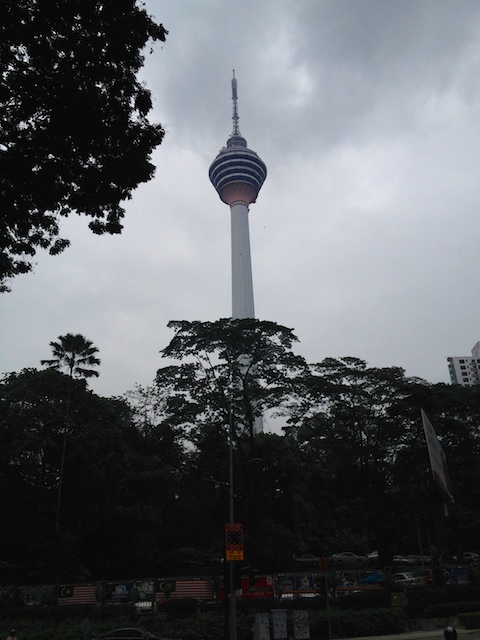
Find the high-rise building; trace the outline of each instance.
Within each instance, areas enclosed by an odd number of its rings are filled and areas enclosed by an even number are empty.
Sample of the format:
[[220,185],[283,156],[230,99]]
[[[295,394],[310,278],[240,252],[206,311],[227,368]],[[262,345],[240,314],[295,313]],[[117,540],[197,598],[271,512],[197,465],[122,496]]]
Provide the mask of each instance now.
[[463,386],[471,386],[480,384],[480,342],[477,342],[471,350],[471,356],[462,356],[448,357],[447,359],[450,378],[452,384],[459,384]]
[[233,130],[226,143],[210,166],[209,177],[222,201],[230,206],[231,218],[232,299],[232,319],[255,318],[254,308],[253,285],[250,247],[248,214],[250,205],[255,202],[267,174],[266,166],[257,154],[248,147],[245,138],[240,134],[237,98],[237,81],[233,71],[232,86],[233,116]]

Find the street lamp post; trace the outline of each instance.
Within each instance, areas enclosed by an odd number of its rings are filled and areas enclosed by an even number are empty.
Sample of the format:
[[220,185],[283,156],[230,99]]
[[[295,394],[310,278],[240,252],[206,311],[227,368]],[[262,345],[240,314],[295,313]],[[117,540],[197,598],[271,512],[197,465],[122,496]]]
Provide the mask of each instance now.
[[[235,494],[234,479],[234,414],[231,406],[229,412],[228,436],[229,458],[229,475],[228,484],[229,506],[229,525],[236,528],[240,527],[241,532],[241,555],[239,559],[243,560],[243,530],[242,525],[235,524],[234,501]],[[237,640],[237,625],[236,604],[234,572],[234,559],[228,559],[229,553],[226,547],[225,552],[225,557],[229,565],[228,569],[230,586],[229,593],[230,604],[229,611],[229,631],[228,640]],[[237,466],[243,466],[255,462],[259,462],[261,458],[253,458]],[[225,636],[226,634],[227,625],[225,625]],[[237,545],[236,550],[239,550]]]
[[[229,415],[229,521],[232,525],[235,522],[234,517],[234,476],[233,453],[233,433],[234,429],[233,420],[233,412],[230,406]],[[229,621],[230,631],[230,640],[237,640],[236,603],[234,577],[234,564],[232,560],[230,560],[229,565],[230,587],[230,617]]]

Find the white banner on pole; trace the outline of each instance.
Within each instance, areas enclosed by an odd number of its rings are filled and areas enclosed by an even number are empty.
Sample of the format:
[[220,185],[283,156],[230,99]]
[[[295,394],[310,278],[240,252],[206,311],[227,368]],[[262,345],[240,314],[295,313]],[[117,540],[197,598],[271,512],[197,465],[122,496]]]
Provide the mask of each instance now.
[[308,611],[306,610],[297,610],[293,612],[293,633],[295,640],[310,640],[310,633]]
[[273,638],[276,640],[282,640],[288,638],[286,610],[282,610],[278,609],[278,610],[271,610],[273,633]]
[[422,422],[431,466],[432,474],[435,481],[440,487],[444,494],[454,501],[446,458],[443,450],[438,440],[434,429],[422,408],[421,410]]

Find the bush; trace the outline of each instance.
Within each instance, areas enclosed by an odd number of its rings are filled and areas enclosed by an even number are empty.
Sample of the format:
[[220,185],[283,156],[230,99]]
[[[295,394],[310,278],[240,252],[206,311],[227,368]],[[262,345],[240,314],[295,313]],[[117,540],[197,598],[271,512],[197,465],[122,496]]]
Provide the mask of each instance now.
[[[200,612],[193,616],[174,619],[167,618],[162,614],[141,617],[135,624],[160,636],[185,640],[223,640],[225,619],[223,610],[215,612]],[[331,611],[332,632],[335,637],[349,637],[397,633],[405,630],[405,619],[401,612],[388,609],[369,609],[361,611],[345,611],[335,610]],[[43,619],[34,621],[18,618],[11,618],[2,620],[6,628],[15,627],[23,640],[78,640],[83,634],[85,619],[75,618],[68,620]],[[100,619],[92,619],[88,617],[86,638],[91,638],[111,629],[132,626],[131,620],[127,617],[120,617],[114,620]],[[329,637],[327,611],[312,610],[308,613],[312,640],[322,640]],[[238,640],[251,640],[254,617],[254,612],[237,616],[237,630]],[[297,600],[295,609],[303,609],[303,601]],[[292,613],[288,610],[287,615],[290,627],[292,624]],[[263,612],[270,612],[270,608],[264,608]]]
[[[406,623],[405,616],[401,610],[383,609],[367,609],[359,611],[348,610],[350,611],[331,610],[330,619],[333,637],[352,637],[378,635],[384,635],[404,632]],[[321,639],[329,637],[328,622],[328,613],[323,611],[310,614],[310,629],[312,638]]]
[[390,606],[391,602],[390,594],[385,590],[380,590],[376,591],[363,591],[351,594],[338,600],[337,605],[341,610],[352,609],[383,608]]
[[459,623],[467,629],[475,629],[480,628],[480,611],[475,612],[467,613],[461,613],[458,617]]
[[460,602],[480,600],[480,587],[476,585],[450,585],[445,588],[447,600],[451,601]]
[[425,607],[422,613],[423,617],[428,618],[453,617],[461,613],[480,611],[480,604],[479,600],[474,602],[446,602],[439,604]]
[[[185,617],[175,620],[169,619],[162,623],[155,623],[147,629],[159,636],[171,638],[180,638],[183,640],[224,640],[224,617],[223,613],[217,612],[208,612],[189,617]],[[238,640],[248,640],[251,636],[251,632],[245,636],[242,632],[242,625],[239,623]]]
[[163,609],[169,618],[189,617],[190,616],[195,615],[199,607],[199,602],[193,598],[187,598],[183,599],[170,599],[164,603],[165,605]]
[[417,617],[421,616],[425,608],[432,605],[443,603],[447,601],[445,589],[441,587],[426,586],[413,588],[407,590],[408,602],[408,613]]

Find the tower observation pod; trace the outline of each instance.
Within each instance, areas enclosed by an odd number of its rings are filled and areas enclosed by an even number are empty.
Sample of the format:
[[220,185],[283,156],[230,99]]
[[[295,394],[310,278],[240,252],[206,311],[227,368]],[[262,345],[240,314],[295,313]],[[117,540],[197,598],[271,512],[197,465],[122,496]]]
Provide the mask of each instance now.
[[245,138],[240,134],[237,104],[237,81],[233,71],[232,86],[233,116],[233,130],[227,141],[226,146],[222,148],[210,167],[209,172],[210,179],[222,201],[230,206],[231,216],[232,285],[232,319],[255,318],[248,217],[249,205],[255,202],[267,174],[266,165],[255,152],[248,148]]

